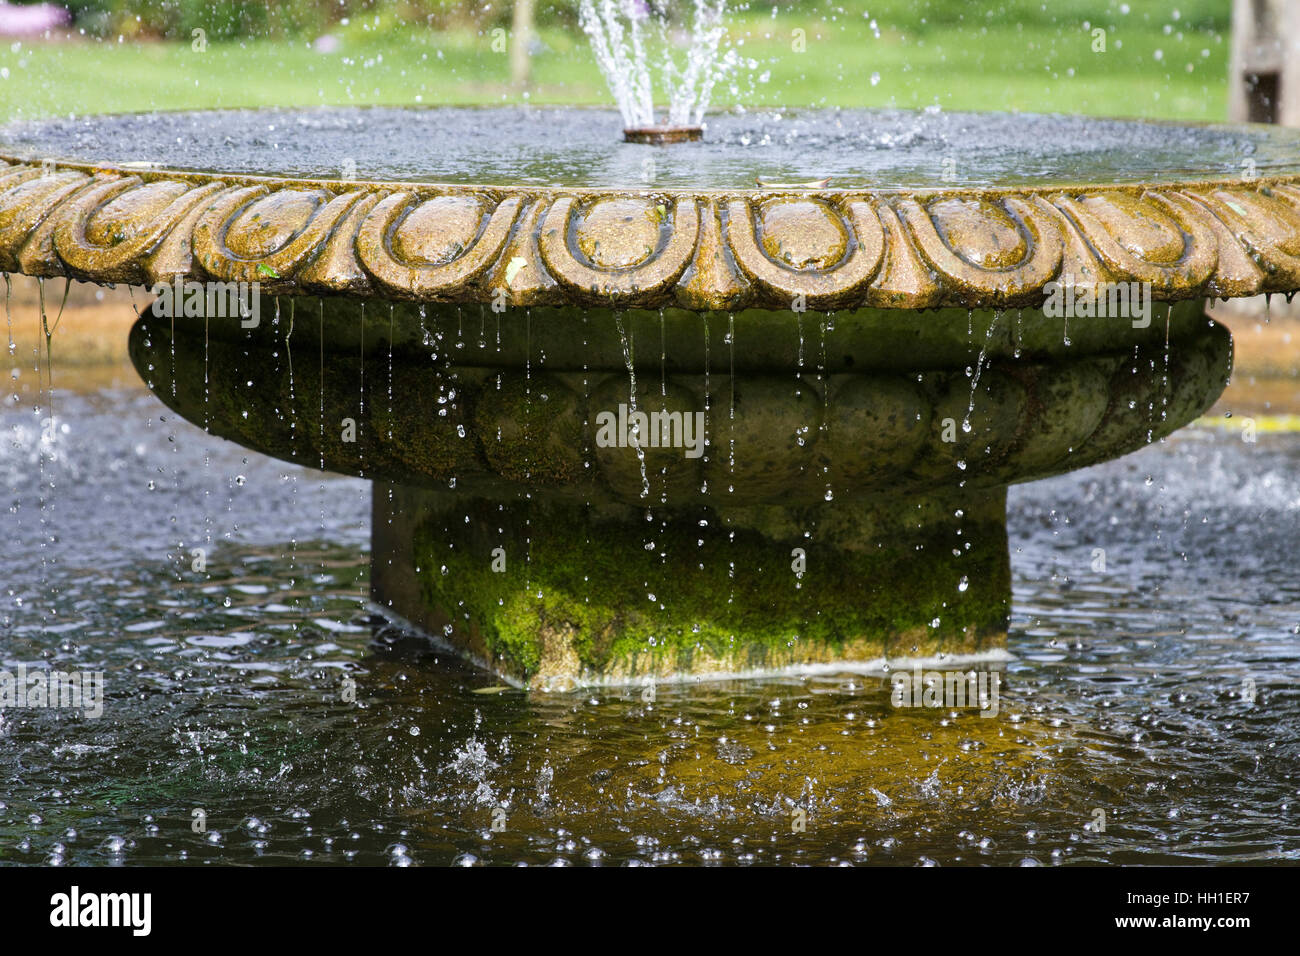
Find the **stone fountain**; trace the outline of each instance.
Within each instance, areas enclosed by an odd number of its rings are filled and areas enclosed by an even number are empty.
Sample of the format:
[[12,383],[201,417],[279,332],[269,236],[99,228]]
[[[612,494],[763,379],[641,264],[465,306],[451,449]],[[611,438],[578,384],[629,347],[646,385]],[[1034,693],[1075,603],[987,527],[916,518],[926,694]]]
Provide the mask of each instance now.
[[163,307],[142,309],[129,343],[139,373],[163,402],[208,431],[279,459],[373,480],[372,596],[374,601],[516,682],[552,686],[989,652],[1006,640],[1011,588],[1005,516],[1006,486],[1103,461],[1153,443],[1201,414],[1219,395],[1231,370],[1231,336],[1203,314],[1205,299],[1300,289],[1300,134],[1275,128],[1163,124],[1060,117],[850,111],[731,114],[713,118],[703,140],[664,147],[618,142],[618,116],[596,110],[502,109],[242,111],[62,119],[0,128],[0,270],[151,287]]

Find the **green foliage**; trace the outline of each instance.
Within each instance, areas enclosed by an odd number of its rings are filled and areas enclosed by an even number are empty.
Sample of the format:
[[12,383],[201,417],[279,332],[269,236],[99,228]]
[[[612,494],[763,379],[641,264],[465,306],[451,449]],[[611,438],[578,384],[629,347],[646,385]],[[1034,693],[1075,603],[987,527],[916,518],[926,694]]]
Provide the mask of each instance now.
[[[510,24],[512,0],[67,0],[78,27],[95,36],[189,39],[194,29],[203,29],[209,39],[316,36],[347,22],[373,20],[373,26],[405,31],[413,27],[474,27],[481,29]],[[769,17],[774,9],[784,19],[846,24],[874,20],[880,30],[895,34],[920,35],[951,28],[1073,28],[1084,23],[1109,29],[1156,29],[1225,31],[1230,27],[1230,0],[999,0],[973,4],[965,0],[791,0],[777,4],[750,1],[731,3],[730,10],[735,19]],[[534,19],[539,26],[577,30],[579,0],[537,0]],[[690,0],[658,0],[680,20],[689,20],[693,6]]]
[[325,22],[331,3],[292,0],[288,2],[258,3],[247,0],[70,0],[66,4],[73,14],[76,27],[93,36],[112,37],[148,37],[189,40],[197,28],[203,30],[207,38],[213,40],[294,33],[313,23]]
[[[472,25],[480,28],[510,23],[512,4],[507,0],[496,2],[464,2],[460,0],[66,0],[77,29],[96,37],[190,39],[195,29],[202,29],[208,39],[314,37],[350,22],[371,19],[389,29],[409,30],[414,27],[445,28]],[[540,25],[557,24],[576,28],[578,1],[566,0],[548,4],[544,0],[536,5],[535,20]]]

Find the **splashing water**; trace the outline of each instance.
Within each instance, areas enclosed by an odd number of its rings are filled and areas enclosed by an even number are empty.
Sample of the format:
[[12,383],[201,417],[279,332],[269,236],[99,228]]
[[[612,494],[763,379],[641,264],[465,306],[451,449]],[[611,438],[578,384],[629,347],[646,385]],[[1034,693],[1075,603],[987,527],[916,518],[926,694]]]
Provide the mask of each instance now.
[[605,77],[627,128],[656,126],[651,62],[658,60],[662,93],[668,97],[667,126],[699,126],[716,82],[733,69],[739,58],[733,48],[720,52],[726,29],[722,19],[727,0],[693,0],[694,10],[684,66],[679,65],[674,38],[674,5],[649,3],[645,0],[581,0],[580,22],[591,43],[598,66]]

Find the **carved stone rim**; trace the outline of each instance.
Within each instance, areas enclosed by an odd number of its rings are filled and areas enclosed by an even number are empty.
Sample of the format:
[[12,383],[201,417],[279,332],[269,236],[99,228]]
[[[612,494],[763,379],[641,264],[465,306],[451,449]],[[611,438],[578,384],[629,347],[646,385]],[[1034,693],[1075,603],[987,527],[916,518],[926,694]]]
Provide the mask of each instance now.
[[176,279],[258,282],[272,294],[333,295],[455,303],[504,301],[512,305],[601,305],[628,308],[680,307],[695,310],[901,308],[1038,306],[1052,293],[1053,284],[1149,283],[1153,300],[1225,297],[1300,290],[1300,175],[1190,180],[1170,183],[899,190],[761,188],[689,190],[450,185],[230,175],[121,164],[38,162],[0,155],[0,270],[145,285]]

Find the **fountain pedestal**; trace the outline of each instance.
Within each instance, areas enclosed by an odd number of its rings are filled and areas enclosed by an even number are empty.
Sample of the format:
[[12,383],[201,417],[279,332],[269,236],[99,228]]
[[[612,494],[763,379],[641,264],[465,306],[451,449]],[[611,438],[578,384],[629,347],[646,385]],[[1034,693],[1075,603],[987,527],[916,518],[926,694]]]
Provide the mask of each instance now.
[[508,676],[551,688],[594,679],[618,682],[701,674],[767,671],[799,665],[974,653],[1001,645],[1011,602],[1003,489],[915,498],[885,496],[872,501],[791,509],[770,506],[747,509],[650,509],[634,506],[487,500],[380,483],[375,487],[371,586],[373,599]]
[[280,458],[375,480],[371,587],[373,600],[516,682],[546,686],[976,653],[1003,643],[1011,598],[1004,511],[1007,485],[1105,460],[1158,439],[1201,413],[1222,391],[1230,363],[1230,338],[1194,302],[1161,309],[1162,319],[1137,328],[1128,319],[1096,319],[1071,328],[1042,314],[939,310],[926,314],[923,335],[907,311],[861,309],[830,315],[537,309],[491,310],[289,298],[252,329],[233,318],[155,317],[147,310],[132,332],[132,355],[151,389],[185,417],[241,444]]

